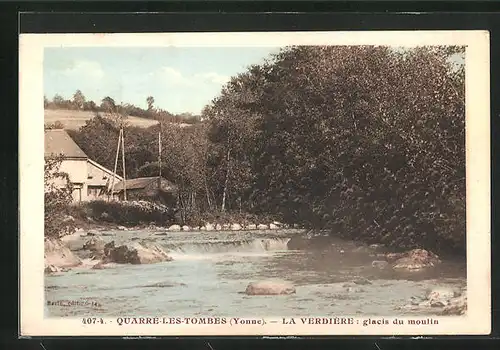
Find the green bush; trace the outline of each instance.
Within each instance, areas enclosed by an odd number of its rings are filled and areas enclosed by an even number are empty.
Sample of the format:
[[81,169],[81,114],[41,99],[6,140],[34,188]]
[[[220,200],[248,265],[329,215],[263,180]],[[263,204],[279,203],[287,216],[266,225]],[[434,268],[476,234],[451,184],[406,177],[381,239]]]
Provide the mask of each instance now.
[[173,209],[160,205],[144,201],[126,202],[97,200],[89,202],[83,204],[83,210],[88,213],[90,217],[97,221],[102,221],[127,226],[154,223],[160,225],[168,225],[173,223],[175,213]]
[[73,233],[75,229],[75,224],[73,219],[69,214],[68,209],[72,201],[72,187],[67,174],[59,171],[62,160],[62,156],[50,156],[45,158],[44,171],[44,233],[45,237],[58,238],[64,235]]

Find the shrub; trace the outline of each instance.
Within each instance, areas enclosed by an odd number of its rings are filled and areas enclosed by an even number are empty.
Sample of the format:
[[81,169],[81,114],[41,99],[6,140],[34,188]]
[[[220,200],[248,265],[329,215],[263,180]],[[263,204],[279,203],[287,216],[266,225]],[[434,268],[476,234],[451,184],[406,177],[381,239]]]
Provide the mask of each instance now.
[[112,223],[128,226],[147,223],[154,223],[160,225],[166,225],[173,223],[175,213],[174,209],[155,203],[144,201],[128,201],[124,202],[96,200],[83,204],[84,210],[88,210],[89,215],[96,220],[100,220]]
[[56,121],[53,123],[45,124],[44,128],[47,130],[52,129],[64,129],[64,124],[60,121]]
[[58,238],[63,235],[73,233],[75,229],[74,220],[69,214],[68,209],[72,201],[72,186],[66,173],[60,171],[60,167],[62,160],[62,156],[50,156],[45,159],[44,172],[44,231],[45,237]]

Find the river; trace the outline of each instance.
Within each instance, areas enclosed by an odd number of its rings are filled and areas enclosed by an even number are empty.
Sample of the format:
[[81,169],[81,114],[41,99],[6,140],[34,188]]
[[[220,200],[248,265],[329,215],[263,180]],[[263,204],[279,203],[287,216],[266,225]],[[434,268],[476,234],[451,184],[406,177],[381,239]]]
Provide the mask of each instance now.
[[[464,287],[466,283],[466,264],[460,261],[444,261],[433,269],[417,272],[398,272],[391,269],[382,270],[372,266],[371,262],[377,259],[374,249],[344,240],[334,240],[331,245],[309,251],[287,250],[287,242],[292,236],[301,232],[295,230],[272,231],[200,232],[126,231],[110,231],[100,233],[105,241],[115,240],[116,245],[134,240],[143,239],[160,244],[173,257],[173,261],[148,265],[117,265],[109,269],[95,270],[89,268],[88,261],[84,260],[84,265],[61,274],[45,275],[45,295],[47,302],[78,301],[78,305],[50,305],[45,308],[46,317],[107,316],[229,316],[310,316],[367,315],[375,316],[420,315],[439,315],[439,310],[432,308],[406,308],[412,299],[422,297],[429,288],[442,287],[456,289]],[[283,279],[293,283],[296,288],[296,294],[276,296],[249,296],[243,293],[250,282],[270,278]],[[72,250],[78,250],[89,237],[76,237],[67,241]]]

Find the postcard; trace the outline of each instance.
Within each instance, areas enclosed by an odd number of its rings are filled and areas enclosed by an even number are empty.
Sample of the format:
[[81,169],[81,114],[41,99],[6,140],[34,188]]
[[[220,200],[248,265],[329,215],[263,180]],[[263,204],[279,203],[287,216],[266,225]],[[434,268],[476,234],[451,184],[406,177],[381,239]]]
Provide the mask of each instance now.
[[491,333],[490,246],[490,148],[489,33],[485,31],[333,31],[309,32],[86,34],[21,34],[19,51],[20,277],[20,336],[169,336],[464,335]]

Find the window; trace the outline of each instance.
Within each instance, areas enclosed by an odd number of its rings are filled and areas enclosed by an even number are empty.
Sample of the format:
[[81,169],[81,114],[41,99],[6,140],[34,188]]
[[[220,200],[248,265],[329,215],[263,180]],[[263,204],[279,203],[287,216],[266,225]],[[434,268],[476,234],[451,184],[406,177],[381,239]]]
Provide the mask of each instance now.
[[100,187],[90,186],[88,186],[87,189],[87,196],[92,197],[98,197],[101,191]]

